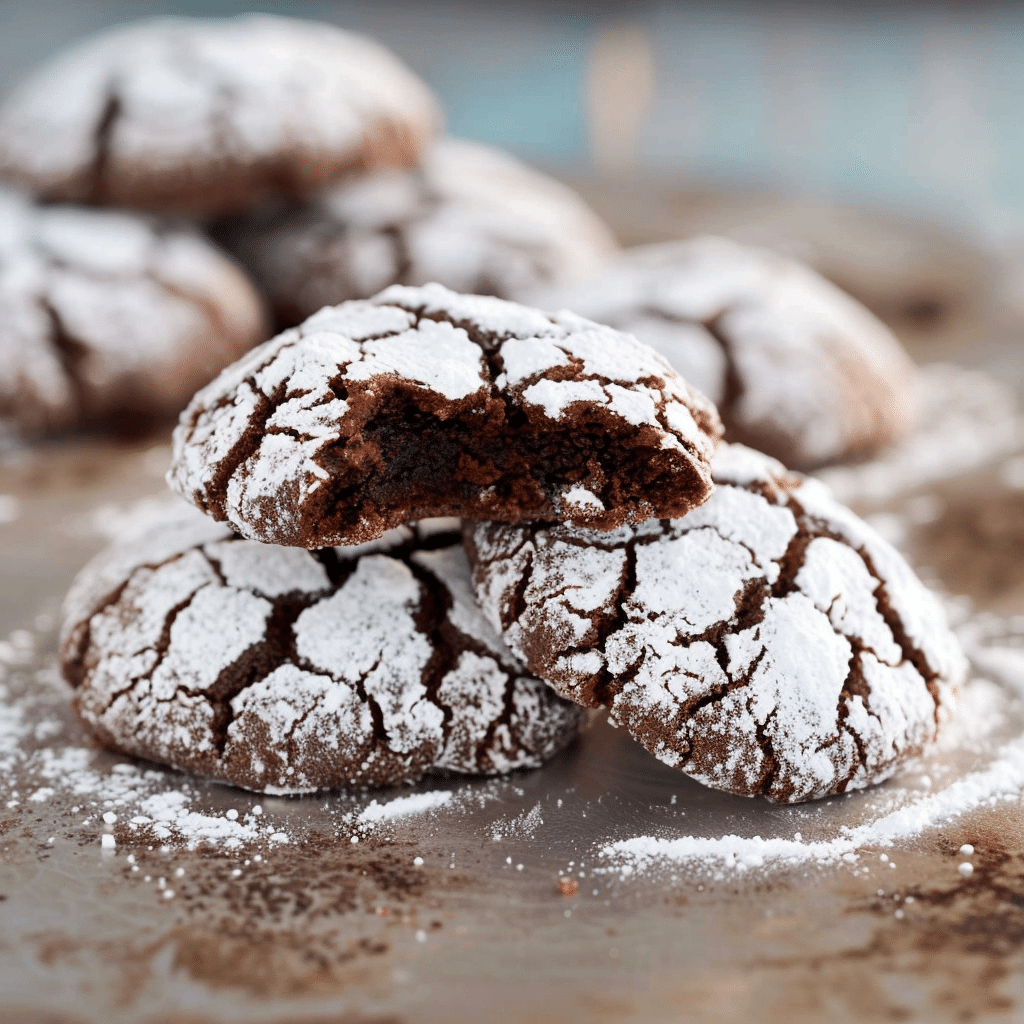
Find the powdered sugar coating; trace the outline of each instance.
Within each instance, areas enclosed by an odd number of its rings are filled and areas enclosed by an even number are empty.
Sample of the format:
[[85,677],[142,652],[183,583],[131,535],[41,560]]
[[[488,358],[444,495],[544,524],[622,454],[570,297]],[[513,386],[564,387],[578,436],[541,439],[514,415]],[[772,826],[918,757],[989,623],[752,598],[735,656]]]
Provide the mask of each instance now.
[[605,271],[584,284],[535,292],[529,299],[544,308],[566,308],[633,334],[662,353],[681,374],[718,404],[729,440],[751,445],[795,466],[808,467],[860,457],[911,432],[917,416],[916,374],[912,363],[892,333],[868,310],[806,266],[776,254],[720,238],[706,237],[681,242],[644,246],[623,252]]
[[260,791],[289,792],[413,781],[432,768],[491,775],[540,765],[574,736],[581,712],[528,675],[497,638],[473,602],[468,567],[456,533],[404,527],[368,550],[330,549],[316,553],[248,542],[184,505],[128,543],[111,547],[84,569],[67,597],[62,642],[62,667],[83,718],[107,746]]
[[127,214],[73,208],[35,206],[10,191],[0,190],[0,418],[11,418],[26,434],[63,429],[85,423],[105,423],[118,416],[136,421],[178,413],[195,390],[265,336],[261,300],[243,274],[200,235],[184,229],[163,227]]
[[392,283],[420,285],[435,281],[457,291],[512,298],[544,285],[581,281],[597,272],[618,248],[609,230],[574,191],[497,150],[474,143],[444,139],[428,151],[421,166],[408,172],[383,173],[342,185],[301,209],[251,214],[221,228],[217,237],[242,261],[271,300],[281,326],[293,325],[323,306],[370,296]]
[[199,507],[251,539],[309,547],[366,541],[405,521],[433,516],[467,515],[515,521],[525,518],[561,519],[607,527],[660,514],[681,514],[705,499],[710,489],[709,462],[721,429],[712,407],[653,351],[630,337],[567,314],[551,317],[529,308],[487,297],[458,295],[436,284],[418,288],[394,286],[373,299],[329,307],[240,360],[195,397],[175,433],[171,486]]
[[268,196],[309,196],[353,170],[411,165],[427,145],[439,120],[436,103],[424,84],[390,52],[368,39],[327,24],[260,15],[218,20],[171,18],[146,21],[107,31],[76,45],[26,79],[0,108],[0,173],[46,198],[195,213],[243,209]]
[[515,653],[560,693],[587,706],[607,706],[613,723],[624,727],[658,758],[712,787],[789,802],[860,788],[882,780],[934,739],[964,672],[964,659],[937,600],[889,545],[816,482],[789,475],[779,463],[748,448],[726,445],[714,461],[716,491],[705,505],[679,520],[654,521],[604,534],[569,526],[478,524],[466,530],[476,592],[485,613]]

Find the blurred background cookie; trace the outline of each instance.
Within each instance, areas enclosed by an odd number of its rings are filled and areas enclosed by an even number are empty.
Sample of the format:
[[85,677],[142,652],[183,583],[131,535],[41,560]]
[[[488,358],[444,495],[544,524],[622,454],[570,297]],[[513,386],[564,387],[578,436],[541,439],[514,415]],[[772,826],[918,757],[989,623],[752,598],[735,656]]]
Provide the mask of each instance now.
[[862,303],[887,324],[919,360],[948,357],[982,341],[1002,256],[968,232],[892,209],[882,211],[841,202],[747,187],[723,187],[649,175],[640,182],[580,178],[572,183],[610,225],[624,245],[664,242],[704,235],[716,235],[774,251],[807,264]]
[[125,213],[61,206],[36,206],[11,191],[0,190],[0,419],[11,420],[24,435],[87,426],[137,428],[179,412],[196,389],[265,336],[262,301],[243,273],[205,239],[187,228],[163,226]]
[[392,283],[419,285],[435,281],[457,291],[511,298],[543,285],[579,280],[595,273],[619,247],[607,227],[573,190],[497,149],[465,141],[443,140],[430,149],[421,166],[406,173],[382,173],[343,185],[296,209],[265,211],[222,224],[214,234],[247,268],[271,302],[280,328],[297,323],[323,306],[370,296]]
[[806,266],[783,256],[720,238],[706,237],[625,250],[603,273],[581,286],[550,289],[532,298],[546,309],[564,308],[634,334],[663,353],[676,369],[718,405],[729,440],[748,444],[800,469],[862,457],[911,432],[917,412],[916,368],[892,333],[865,308]]
[[244,209],[266,198],[308,196],[354,171],[414,164],[440,122],[437,104],[426,86],[390,52],[370,39],[323,24],[254,14],[230,20],[155,19],[93,36],[53,59],[21,83],[0,107],[0,174],[44,198],[198,214]]

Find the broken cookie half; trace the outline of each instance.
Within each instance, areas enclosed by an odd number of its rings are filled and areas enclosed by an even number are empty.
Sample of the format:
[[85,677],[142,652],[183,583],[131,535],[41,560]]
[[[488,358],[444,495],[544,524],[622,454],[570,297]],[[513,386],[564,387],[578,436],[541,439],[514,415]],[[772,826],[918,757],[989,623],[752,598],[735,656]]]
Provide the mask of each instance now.
[[61,651],[62,672],[75,690],[78,711],[103,744],[115,750],[206,775],[252,790],[278,794],[413,782],[432,769],[491,775],[540,765],[574,738],[582,711],[524,671],[483,618],[474,601],[456,520],[399,528],[369,546],[311,552],[250,542],[182,505],[96,557],[80,574],[66,599]]
[[965,670],[963,655],[938,602],[895,550],[818,483],[788,473],[778,462],[735,444],[720,449],[714,463],[716,491],[705,505],[679,520],[654,520],[602,534],[569,525],[467,523],[466,538],[478,600],[493,626],[528,667],[561,694],[589,707],[608,707],[612,723],[624,727],[656,757],[712,787],[792,803],[879,783],[934,740]]
[[201,509],[251,539],[310,548],[366,542],[407,521],[438,516],[462,516],[500,521],[562,521],[605,530],[655,517],[678,517],[705,502],[712,490],[710,460],[722,431],[714,406],[676,374],[662,357],[633,337],[565,313],[554,316],[498,299],[456,294],[436,284],[418,288],[395,286],[368,300],[328,307],[244,357],[196,395],[176,430],[170,484]]

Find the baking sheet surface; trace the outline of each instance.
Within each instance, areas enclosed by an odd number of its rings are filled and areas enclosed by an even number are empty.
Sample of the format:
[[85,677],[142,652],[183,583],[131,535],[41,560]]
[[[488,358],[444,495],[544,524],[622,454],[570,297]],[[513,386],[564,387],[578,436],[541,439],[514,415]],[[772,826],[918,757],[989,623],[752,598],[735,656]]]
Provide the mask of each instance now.
[[[75,718],[55,668],[58,604],[76,571],[109,537],[165,499],[166,442],[70,441],[4,451],[0,471],[0,851],[0,1019],[16,1021],[522,1021],[999,1020],[1019,1017],[1024,994],[1024,804],[1002,794],[891,846],[870,842],[829,863],[731,864],[715,858],[656,864],[632,871],[602,849],[636,836],[830,841],[980,777],[1024,735],[1024,461],[1013,432],[990,451],[908,489],[859,503],[945,594],[976,662],[960,727],[941,750],[878,789],[804,807],[779,807],[713,793],[658,763],[599,718],[576,744],[541,770],[492,781],[436,776],[411,789],[284,799],[244,793],[96,750]],[[974,845],[971,876],[960,873],[962,843]]]

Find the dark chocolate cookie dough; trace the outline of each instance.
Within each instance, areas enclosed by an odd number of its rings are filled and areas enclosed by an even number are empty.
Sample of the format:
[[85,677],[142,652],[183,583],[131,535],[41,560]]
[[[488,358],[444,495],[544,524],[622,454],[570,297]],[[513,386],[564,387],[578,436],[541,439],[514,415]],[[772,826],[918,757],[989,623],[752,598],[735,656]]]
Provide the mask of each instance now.
[[61,656],[64,675],[75,688],[78,711],[106,746],[259,791],[280,793],[415,781],[431,768],[490,775],[540,765],[574,737],[580,711],[525,672],[485,622],[474,601],[456,520],[399,528],[377,542],[355,550],[329,549],[315,552],[257,544],[183,506],[129,541],[110,547],[81,572],[66,601]]
[[721,431],[715,410],[654,352],[631,337],[568,314],[551,317],[529,308],[492,298],[458,295],[435,284],[418,289],[395,285],[374,299],[329,307],[240,360],[195,397],[176,430],[170,484],[201,509],[252,539],[311,548],[369,540],[402,523],[431,516],[456,515],[515,522],[525,519],[569,521],[605,529],[655,516],[680,516],[707,499],[711,489],[709,461]]

